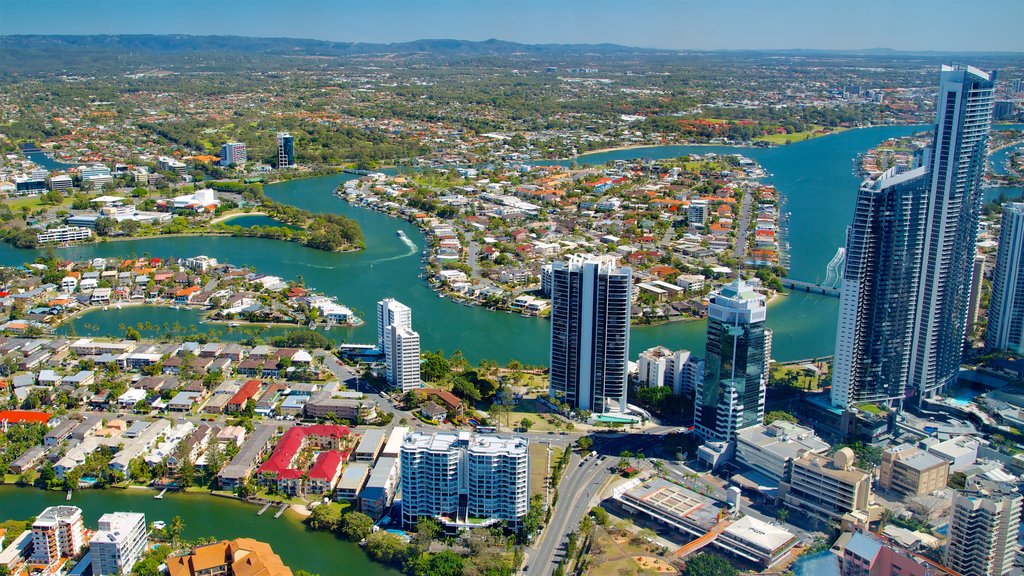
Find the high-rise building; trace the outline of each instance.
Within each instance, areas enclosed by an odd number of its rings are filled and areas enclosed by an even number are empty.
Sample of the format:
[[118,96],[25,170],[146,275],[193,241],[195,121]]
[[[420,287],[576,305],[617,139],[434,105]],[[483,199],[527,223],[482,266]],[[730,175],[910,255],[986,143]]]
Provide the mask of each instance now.
[[710,296],[704,376],[697,390],[695,413],[695,430],[705,441],[732,441],[739,429],[761,424],[764,416],[765,394],[767,379],[765,356],[767,348],[765,338],[766,300],[740,278]]
[[915,312],[916,329],[911,352],[910,386],[922,399],[933,396],[956,378],[965,339],[977,234],[983,197],[980,184],[985,168],[986,145],[991,121],[995,75],[970,66],[943,66],[941,70],[934,139],[928,154],[929,186],[917,304]]
[[94,534],[90,543],[90,550],[92,561],[92,571],[95,576],[116,576],[130,573],[132,568],[144,553],[148,540],[148,533],[144,514],[139,513],[116,512],[104,514],[99,520],[99,531]]
[[574,256],[566,262],[553,262],[551,273],[552,294],[549,392],[551,396],[567,403],[574,409],[599,413],[626,412],[632,272],[630,268],[617,266],[614,258],[607,256],[593,257]]
[[246,145],[241,142],[229,142],[222,145],[219,163],[223,166],[228,166],[232,164],[237,166],[247,163],[247,154]]
[[968,479],[965,489],[954,494],[946,551],[946,565],[963,576],[1000,576],[1012,571],[1014,557],[1020,548],[1017,538],[1020,521],[1022,496],[1012,483],[1001,483],[976,476]]
[[857,198],[853,221],[847,230],[846,259],[841,290],[831,394],[832,405],[843,408],[865,402],[898,403],[903,399],[910,366],[910,357],[921,256],[922,238],[926,206],[927,172],[925,166],[902,172],[897,167],[862,183]]
[[692,394],[703,376],[704,365],[703,360],[694,356],[689,350],[679,350],[674,352],[662,346],[657,346],[641,353],[637,361],[638,369],[637,378],[640,384],[647,387],[657,387],[664,386],[671,387],[674,395]]
[[294,147],[294,139],[288,132],[281,132],[277,134],[277,150],[278,168],[289,168],[295,166]]
[[50,565],[62,558],[72,558],[77,556],[86,544],[84,523],[81,509],[74,506],[51,506],[42,511],[32,524],[32,537],[33,541],[30,562],[34,564]]
[[416,432],[406,436],[401,446],[400,461],[402,496],[402,518],[405,526],[414,527],[420,518],[436,518],[447,526],[458,528],[485,527],[503,522],[512,527],[518,526],[528,511],[529,447],[527,438],[490,435],[474,435],[468,432],[441,432],[430,434]]
[[377,303],[377,344],[379,349],[383,351],[387,326],[394,325],[410,329],[412,328],[411,315],[411,308],[392,298],[385,298]]
[[409,391],[419,388],[421,384],[420,357],[420,338],[418,333],[408,328],[392,324],[387,329],[385,336],[385,353],[386,375],[389,384],[404,391]]
[[1020,354],[1024,353],[1024,203],[1008,203],[1003,206],[1001,229],[996,264],[993,275],[991,298],[988,310],[988,321],[985,342],[987,348],[994,350],[1010,350]]

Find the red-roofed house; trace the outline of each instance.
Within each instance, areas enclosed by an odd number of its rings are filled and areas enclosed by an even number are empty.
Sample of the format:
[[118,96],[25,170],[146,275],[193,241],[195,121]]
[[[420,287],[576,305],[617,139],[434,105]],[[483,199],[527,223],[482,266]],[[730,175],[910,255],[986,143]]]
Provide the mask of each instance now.
[[[306,448],[323,451],[333,451],[338,453],[339,459],[333,480],[336,481],[336,475],[340,470],[340,463],[347,459],[348,453],[340,450],[343,446],[343,439],[350,437],[350,430],[346,426],[328,425],[316,425],[312,426],[293,427],[284,434],[267,461],[262,464],[256,473],[260,485],[276,484],[279,491],[290,496],[296,496],[303,492],[303,479],[308,462],[299,461],[299,457]],[[330,470],[328,459],[317,473],[323,478]],[[315,470],[320,462],[319,457],[313,466]],[[323,488],[321,483],[316,489]],[[309,478],[313,479],[311,470]]]
[[237,413],[242,411],[249,399],[253,399],[255,402],[255,397],[259,394],[261,387],[261,382],[257,380],[248,380],[228,401],[225,406],[225,413]]
[[464,412],[465,408],[461,400],[450,391],[439,388],[422,389],[423,394],[428,398],[432,400],[458,415],[460,415]]
[[189,303],[195,294],[201,291],[201,287],[197,286],[191,286],[189,287],[178,290],[175,294],[175,301],[179,304],[185,304]]
[[23,410],[10,410],[8,411],[0,411],[0,425],[7,424],[46,424],[49,420],[51,415],[47,413]]
[[320,453],[309,472],[305,490],[305,494],[330,494],[338,480],[342,469],[343,455],[339,450],[329,450]]

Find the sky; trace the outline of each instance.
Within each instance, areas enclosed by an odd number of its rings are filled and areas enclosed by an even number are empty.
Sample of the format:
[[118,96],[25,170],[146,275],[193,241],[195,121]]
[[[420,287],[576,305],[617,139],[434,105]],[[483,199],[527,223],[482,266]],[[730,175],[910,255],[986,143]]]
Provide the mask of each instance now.
[[0,34],[179,34],[309,38],[334,41],[387,43],[429,38],[480,40],[494,38],[525,43],[609,43],[652,48],[705,50],[738,49],[856,49],[887,48],[912,51],[925,50],[949,52],[988,51],[1024,51],[1024,0],[366,0],[0,0]]

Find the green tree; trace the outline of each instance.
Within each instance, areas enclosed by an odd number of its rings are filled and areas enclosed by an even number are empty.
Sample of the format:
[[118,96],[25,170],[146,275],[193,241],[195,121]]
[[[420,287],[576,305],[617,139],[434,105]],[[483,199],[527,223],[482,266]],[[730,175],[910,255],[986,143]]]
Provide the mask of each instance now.
[[408,545],[397,536],[386,531],[378,531],[367,536],[365,549],[368,555],[375,560],[385,563],[396,565],[401,563],[406,557],[408,553]]
[[357,542],[371,535],[373,524],[373,520],[366,514],[359,512],[350,512],[343,515],[337,525],[337,531],[348,540]]
[[436,554],[421,554],[413,564],[411,572],[414,576],[462,576],[464,561],[459,555],[449,549]]
[[714,553],[700,552],[690,557],[687,561],[683,572],[683,576],[736,576],[739,574],[738,570],[734,567],[723,557]]
[[125,333],[125,339],[137,341],[141,340],[141,334],[137,329],[133,327],[128,327]]
[[580,450],[585,452],[589,452],[593,445],[593,439],[589,436],[581,436],[577,442]]
[[441,380],[451,374],[451,364],[441,351],[436,352],[428,352],[423,354],[423,361],[421,365],[421,375],[424,381],[433,382]]
[[787,412],[779,410],[767,412],[763,421],[767,425],[779,420],[796,424],[798,421],[795,416]]
[[172,519],[167,528],[167,533],[174,544],[178,543],[185,529],[185,523],[181,516],[176,515]]
[[328,505],[321,504],[313,508],[310,514],[305,521],[308,526],[314,530],[321,530],[334,531],[339,520]]

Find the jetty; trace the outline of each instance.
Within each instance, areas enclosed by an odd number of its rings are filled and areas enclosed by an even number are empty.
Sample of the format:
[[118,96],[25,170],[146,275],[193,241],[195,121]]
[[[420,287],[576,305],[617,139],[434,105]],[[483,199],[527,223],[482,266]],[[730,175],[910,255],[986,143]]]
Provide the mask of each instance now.
[[257,512],[257,516],[260,516],[265,512],[271,507],[273,503],[272,502],[268,502]]
[[282,504],[281,506],[274,516],[275,519],[279,518],[288,508],[290,506],[287,504]]
[[165,486],[158,494],[154,496],[154,499],[161,500],[162,500],[164,496],[168,489]]
[[785,278],[780,280],[784,287],[793,290],[839,298],[841,292],[839,288],[831,287],[804,281],[796,280],[789,278]]

